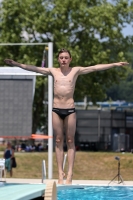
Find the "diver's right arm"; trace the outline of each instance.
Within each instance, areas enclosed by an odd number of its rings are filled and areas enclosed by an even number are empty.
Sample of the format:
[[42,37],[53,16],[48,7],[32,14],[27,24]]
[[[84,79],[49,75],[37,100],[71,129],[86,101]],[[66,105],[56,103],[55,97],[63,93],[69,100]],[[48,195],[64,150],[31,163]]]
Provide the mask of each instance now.
[[25,70],[32,71],[38,73],[40,73],[46,75],[51,75],[51,72],[49,68],[36,67],[36,66],[29,65],[23,64],[16,62],[13,60],[9,59],[5,59],[4,62],[9,65],[12,66],[16,66],[21,68]]

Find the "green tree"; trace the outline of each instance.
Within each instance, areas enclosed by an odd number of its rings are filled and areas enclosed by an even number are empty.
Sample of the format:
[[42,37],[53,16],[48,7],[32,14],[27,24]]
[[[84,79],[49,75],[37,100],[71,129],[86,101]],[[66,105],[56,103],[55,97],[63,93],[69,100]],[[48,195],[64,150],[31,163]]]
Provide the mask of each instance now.
[[120,80],[119,84],[115,84],[115,83],[110,87],[106,89],[107,99],[111,98],[111,99],[115,101],[118,100],[124,100],[128,102],[133,102],[133,95],[132,91],[133,85],[133,45],[132,48],[126,53],[128,57],[131,62],[131,68],[127,71],[126,76],[126,78]]
[[[73,60],[71,65],[73,66],[77,65],[84,66],[94,65],[100,63],[105,63],[121,61],[127,60],[126,53],[131,45],[133,40],[132,36],[124,37],[122,33],[122,30],[126,23],[129,24],[133,19],[133,5],[129,2],[125,0],[116,0],[111,3],[106,0],[81,0],[64,0],[63,2],[60,0],[4,0],[1,2],[0,19],[0,42],[46,42],[53,41],[54,45],[54,67],[58,67],[57,58],[57,53],[60,48],[68,48],[72,54]],[[77,83],[75,93],[75,100],[81,99],[86,95],[94,102],[105,98],[106,94],[105,95],[106,88],[115,82],[119,82],[120,79],[125,73],[126,68],[114,68],[109,70],[96,73],[94,73],[79,77]],[[0,47],[0,64],[3,65],[3,61],[6,57],[11,58],[19,62],[28,63],[38,66],[41,66],[42,54],[44,47],[38,46],[28,47],[30,46],[17,46],[13,47],[10,46],[6,47]],[[37,117],[33,110],[34,128],[33,133],[37,128],[40,121],[40,127],[44,119],[43,114],[44,110],[38,108],[43,107],[43,98],[41,94],[44,90],[44,86],[41,86],[36,92],[37,97],[34,102],[36,109]],[[37,85],[46,85],[42,77],[37,80]]]
[[130,71],[127,76],[126,80],[123,80],[118,84],[117,85],[115,84],[108,89],[107,90],[107,98],[108,100],[111,96],[111,99],[115,101],[118,100],[124,100],[128,102],[133,102],[133,91],[132,93],[133,87],[133,71]]

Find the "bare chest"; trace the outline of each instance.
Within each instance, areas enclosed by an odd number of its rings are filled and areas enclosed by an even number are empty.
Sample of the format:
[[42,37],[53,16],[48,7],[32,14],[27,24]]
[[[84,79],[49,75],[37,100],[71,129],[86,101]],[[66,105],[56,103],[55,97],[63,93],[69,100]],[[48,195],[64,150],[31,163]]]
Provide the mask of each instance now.
[[59,87],[64,86],[72,87],[75,86],[76,79],[74,74],[72,73],[71,73],[67,75],[66,76],[61,73],[57,74],[54,76],[54,85],[61,86]]

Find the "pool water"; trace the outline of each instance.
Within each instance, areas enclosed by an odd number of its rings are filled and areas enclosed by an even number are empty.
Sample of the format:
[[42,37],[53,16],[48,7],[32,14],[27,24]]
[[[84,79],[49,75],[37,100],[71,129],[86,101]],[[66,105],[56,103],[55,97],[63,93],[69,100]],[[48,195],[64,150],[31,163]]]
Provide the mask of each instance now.
[[133,200],[133,186],[82,186],[84,187],[67,188],[68,187],[58,190],[57,195],[57,199],[60,200]]

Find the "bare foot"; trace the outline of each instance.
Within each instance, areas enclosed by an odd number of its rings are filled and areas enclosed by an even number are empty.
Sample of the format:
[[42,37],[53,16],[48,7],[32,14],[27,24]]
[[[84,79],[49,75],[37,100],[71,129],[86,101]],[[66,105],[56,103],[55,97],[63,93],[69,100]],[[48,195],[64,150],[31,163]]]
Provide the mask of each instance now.
[[59,174],[58,184],[64,184],[64,181],[65,173],[63,172]]
[[74,175],[69,175],[68,173],[66,180],[66,185],[71,185],[72,183],[72,176]]

